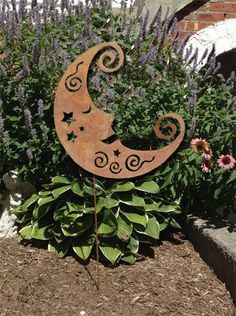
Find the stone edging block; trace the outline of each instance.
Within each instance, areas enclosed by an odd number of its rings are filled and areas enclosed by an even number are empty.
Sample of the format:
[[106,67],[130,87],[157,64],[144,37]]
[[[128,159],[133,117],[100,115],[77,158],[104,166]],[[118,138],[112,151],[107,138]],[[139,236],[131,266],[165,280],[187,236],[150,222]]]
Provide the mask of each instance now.
[[212,268],[218,277],[225,285],[230,292],[235,304],[236,304],[236,226],[221,219],[210,219],[193,215],[192,214],[187,216],[186,223],[184,226],[184,230],[187,236],[206,263]]

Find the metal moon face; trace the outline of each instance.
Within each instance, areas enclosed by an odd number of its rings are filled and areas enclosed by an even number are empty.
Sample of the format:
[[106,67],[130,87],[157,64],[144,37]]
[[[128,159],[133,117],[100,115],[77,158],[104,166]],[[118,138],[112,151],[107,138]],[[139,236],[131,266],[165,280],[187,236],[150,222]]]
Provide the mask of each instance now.
[[[169,113],[162,116],[156,121],[155,130],[156,136],[161,139],[169,139],[176,137],[171,143],[162,148],[148,151],[131,149],[126,147],[118,140],[108,144],[104,142],[108,137],[113,135],[112,123],[114,119],[112,115],[98,109],[93,103],[89,94],[87,86],[87,79],[89,68],[96,55],[100,52],[101,54],[98,60],[97,66],[104,72],[110,73],[119,70],[124,61],[124,57],[122,49],[115,43],[110,42],[101,44],[91,48],[75,60],[68,68],[60,80],[55,99],[54,112],[55,127],[59,138],[66,151],[77,164],[86,170],[96,175],[103,177],[120,179],[131,178],[145,174],[153,170],[162,164],[176,151],[183,139],[185,131],[185,125],[181,116],[174,113]],[[179,124],[179,132],[176,138],[177,130],[176,125],[170,122],[166,123],[162,128],[168,128],[172,132],[168,136],[162,133],[160,124],[163,119],[174,119]],[[111,68],[104,65],[105,59],[109,59]],[[118,54],[118,61],[114,68],[113,66]]]

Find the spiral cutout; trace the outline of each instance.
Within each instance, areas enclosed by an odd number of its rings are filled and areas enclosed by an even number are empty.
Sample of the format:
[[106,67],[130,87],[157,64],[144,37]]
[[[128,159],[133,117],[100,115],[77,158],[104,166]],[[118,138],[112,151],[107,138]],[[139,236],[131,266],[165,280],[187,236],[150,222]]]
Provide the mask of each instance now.
[[131,155],[127,158],[125,163],[126,167],[129,171],[136,171],[140,169],[143,165],[144,163],[148,163],[152,162],[155,158],[155,156],[154,156],[149,160],[143,160],[141,163],[141,160],[139,156],[134,154],[132,155]]
[[[155,128],[154,128],[156,136],[161,139],[165,140],[169,140],[176,135],[177,131],[177,128],[175,124],[170,122],[168,122],[163,126],[161,127],[161,123],[163,119],[168,118],[172,118],[176,120],[177,120],[180,125],[180,130],[184,129],[184,122],[181,116],[177,114],[173,113],[169,113],[160,117],[156,122]],[[163,129],[170,129],[171,131],[172,132],[168,135],[166,135],[161,132],[161,128]]]
[[65,86],[67,90],[71,92],[75,92],[79,90],[81,88],[82,82],[81,78],[78,75],[78,70],[80,65],[84,63],[82,62],[76,66],[76,68],[75,72],[71,74],[66,78],[65,82]]
[[109,168],[109,169],[113,174],[117,174],[121,172],[122,171],[122,167],[121,169],[120,166],[118,162],[115,162],[111,163],[111,164]]
[[107,154],[103,152],[100,151],[95,153],[97,155],[99,155],[94,161],[95,166],[99,168],[103,168],[107,165],[109,160]]
[[[114,43],[111,43],[107,45],[106,49],[100,56],[97,63],[100,70],[106,73],[110,73],[115,72],[120,69],[124,62],[124,55],[122,50],[119,45],[118,45]],[[109,48],[113,48],[118,54],[118,63],[117,65],[113,67],[113,65],[117,59],[115,54],[114,51],[108,50]],[[108,57],[109,59],[109,66],[107,66],[105,65],[105,61]]]

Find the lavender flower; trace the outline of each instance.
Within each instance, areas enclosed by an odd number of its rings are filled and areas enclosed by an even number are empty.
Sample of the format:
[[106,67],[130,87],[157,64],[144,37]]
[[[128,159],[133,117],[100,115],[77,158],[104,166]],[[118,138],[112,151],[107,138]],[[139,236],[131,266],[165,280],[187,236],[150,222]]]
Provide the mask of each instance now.
[[0,62],[0,73],[5,76],[7,76],[7,71],[5,67],[6,66],[3,66]]
[[4,131],[4,120],[0,112],[0,135],[2,135]]
[[140,18],[140,16],[143,10],[145,4],[145,0],[141,0],[138,7],[136,15],[136,19]]
[[193,114],[195,113],[195,106],[197,99],[197,95],[196,90],[192,90],[192,93],[187,105],[187,107],[190,113]]
[[20,105],[22,106],[20,107],[23,107],[25,102],[25,93],[24,88],[20,85],[19,85],[17,93]]
[[217,76],[220,80],[221,83],[225,83],[225,79],[223,75],[219,73],[218,75],[217,73]]
[[211,75],[214,71],[216,67],[215,65],[216,61],[216,58],[215,57],[211,57],[209,64],[209,66],[206,71],[204,77],[204,79]]
[[187,132],[187,138],[188,140],[192,139],[195,133],[195,132],[197,125],[195,120],[193,120],[191,126],[191,127]]
[[155,47],[151,47],[149,50],[149,51],[145,58],[145,62],[146,64],[150,64],[153,60],[155,60],[157,53],[157,48]]
[[48,139],[48,135],[49,129],[44,122],[41,127],[42,132],[42,136],[45,143],[47,143]]
[[236,108],[236,97],[235,96],[230,100],[228,102],[226,110],[227,108],[227,110],[234,109]]
[[226,83],[227,85],[234,84],[235,80],[235,71],[232,71],[230,77],[227,79]]
[[189,35],[185,37],[180,44],[179,48],[177,52],[178,54],[182,55],[185,47],[186,47],[187,42],[189,41],[190,35]]
[[38,5],[37,0],[31,0],[31,9],[32,9],[36,6]]
[[39,5],[38,5],[34,7],[33,10],[32,9],[35,24],[35,28],[36,34],[37,36],[41,36],[42,32],[42,28],[41,19]]
[[32,122],[32,117],[30,112],[27,108],[27,110],[24,110],[25,123],[28,131],[34,140],[36,139],[36,131],[37,130],[33,129]]
[[198,59],[198,50],[199,52],[198,48],[196,48],[192,56],[189,58],[188,63],[191,64],[196,64]]
[[162,10],[162,6],[160,6],[153,19],[150,25],[150,29],[153,29],[155,27],[157,29],[159,29],[161,26],[161,20]]
[[30,69],[28,61],[26,56],[23,56],[22,59],[22,63],[24,74],[28,76],[30,75]]
[[141,25],[142,31],[142,38],[145,39],[147,32],[147,26],[149,15],[149,10],[147,10],[143,20],[142,27]]
[[19,11],[18,9],[19,18],[22,19],[25,17],[27,2],[27,0],[20,0],[19,3]]
[[214,70],[212,74],[214,75],[218,73],[221,68],[221,64],[222,63],[218,62],[215,69]]
[[27,149],[26,152],[26,154],[29,160],[32,160],[33,158],[33,154],[31,149]]
[[99,72],[96,72],[95,76],[92,78],[91,83],[94,89],[96,89],[98,92],[100,88],[100,76]]
[[167,28],[168,27],[164,26],[161,31],[159,41],[157,48],[157,53],[161,51],[162,47],[163,47],[164,41],[167,35]]
[[3,144],[8,147],[10,146],[10,139],[9,132],[8,131],[4,131],[3,134]]
[[41,118],[45,117],[44,116],[44,106],[43,101],[44,100],[40,99],[38,101],[38,116]]
[[151,78],[154,79],[156,75],[155,72],[155,68],[153,66],[149,65],[147,65],[146,71]]

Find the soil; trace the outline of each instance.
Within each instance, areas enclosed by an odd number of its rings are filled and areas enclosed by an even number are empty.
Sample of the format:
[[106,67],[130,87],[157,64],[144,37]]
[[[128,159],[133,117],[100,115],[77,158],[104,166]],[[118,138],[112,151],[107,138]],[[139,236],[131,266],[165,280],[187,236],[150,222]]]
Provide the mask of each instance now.
[[81,316],[99,315],[103,316],[118,315],[126,316],[184,315],[188,316],[201,315],[231,316],[236,315],[236,310],[228,292],[212,271],[203,261],[183,235],[179,234],[164,241],[158,246],[146,249],[145,254],[146,258],[132,266],[123,265],[113,268],[99,264],[98,268],[99,276],[99,292],[96,287],[97,279],[96,271],[97,267],[95,260],[90,260],[89,264],[83,265],[71,256],[61,259],[43,249],[18,244],[17,238],[6,239],[0,242],[0,316],[36,316],[40,315]]

